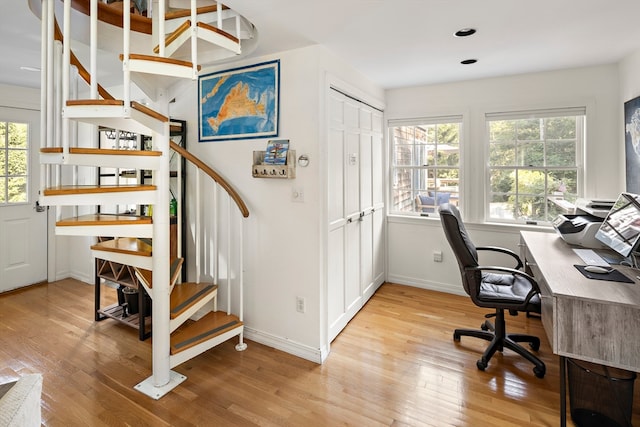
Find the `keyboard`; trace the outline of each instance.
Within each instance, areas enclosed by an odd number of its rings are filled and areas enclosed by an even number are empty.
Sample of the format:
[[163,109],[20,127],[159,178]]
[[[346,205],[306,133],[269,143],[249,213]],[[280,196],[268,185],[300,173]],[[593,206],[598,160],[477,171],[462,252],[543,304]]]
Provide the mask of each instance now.
[[609,267],[610,265],[608,262],[594,251],[590,249],[572,249],[581,259],[586,265],[593,265],[605,267]]

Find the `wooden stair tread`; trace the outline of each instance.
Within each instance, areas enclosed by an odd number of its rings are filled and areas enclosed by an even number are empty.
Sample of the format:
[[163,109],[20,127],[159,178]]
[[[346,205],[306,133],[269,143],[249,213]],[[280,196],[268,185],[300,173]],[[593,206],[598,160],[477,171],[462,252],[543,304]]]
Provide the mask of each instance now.
[[[187,20],[172,32],[165,37],[165,46],[170,45],[174,41],[182,34],[189,30],[191,26],[191,20]],[[153,50],[154,53],[158,54],[160,50],[159,45],[156,45]]]
[[96,250],[126,254],[143,256],[148,257],[152,256],[152,247],[150,239],[122,238],[118,238],[97,243],[91,246],[91,250]]
[[[141,60],[155,62],[159,62],[176,65],[192,68],[194,63],[187,61],[151,55],[137,54],[130,54],[128,58],[136,60]],[[123,58],[123,54],[120,54],[119,57],[122,62]],[[199,71],[202,66],[198,65],[197,67]]]
[[[190,30],[191,26],[191,20],[187,20],[177,27],[173,32],[166,36],[165,41],[166,46],[170,44],[176,40],[179,36],[186,32]],[[201,22],[197,22],[196,26],[209,31],[214,32],[230,40],[235,43],[239,43],[239,39],[223,30],[209,24]],[[153,50],[154,53],[159,54],[159,47],[160,46],[156,45]],[[197,68],[200,70],[200,67]]]
[[132,215],[114,214],[101,214],[91,214],[74,217],[66,218],[56,222],[56,226],[72,226],[117,225],[127,225],[152,224],[152,217]]
[[[161,156],[161,151],[143,150],[133,150],[111,149],[73,147],[75,148],[69,148],[69,154],[79,154],[102,155],[125,155],[148,156]],[[63,153],[63,147],[46,147],[40,149],[40,153],[51,154]]]
[[[66,104],[68,106],[94,106],[98,107],[103,106],[124,106],[124,100],[108,99],[76,99],[74,100],[68,100]],[[156,119],[162,122],[169,122],[169,118],[135,101],[131,101],[131,108]]]
[[[171,262],[170,269],[170,283],[172,287],[177,280],[179,274],[184,260],[183,258],[176,258]],[[153,284],[152,278],[153,274],[151,270],[141,269],[143,268],[138,268],[137,271],[141,279],[147,287],[151,289]]]
[[[191,9],[175,9],[165,13],[165,19],[167,20],[174,19],[183,18],[191,16]],[[196,8],[196,14],[199,15],[201,14],[217,12],[217,5],[211,5],[207,6],[204,6]],[[225,10],[229,9],[228,7],[223,5],[221,10]]]
[[98,106],[124,106],[124,100],[108,99],[76,99],[74,100],[67,100],[67,106],[87,106],[91,105]]
[[170,318],[175,319],[186,310],[205,296],[217,290],[218,286],[211,283],[201,283],[187,282],[175,286],[171,294],[170,303]]
[[197,22],[197,26],[199,27],[216,33],[227,38],[232,41],[236,43],[239,43],[239,39],[236,37],[230,34],[225,31],[211,25],[201,22]]
[[66,195],[79,194],[111,193],[118,192],[150,191],[156,190],[156,185],[144,185],[67,185],[48,188],[43,190],[43,195],[46,196]]
[[170,354],[174,355],[217,336],[243,325],[236,315],[229,315],[225,312],[218,311],[209,313],[197,321],[193,322],[187,322],[171,334],[170,345]]

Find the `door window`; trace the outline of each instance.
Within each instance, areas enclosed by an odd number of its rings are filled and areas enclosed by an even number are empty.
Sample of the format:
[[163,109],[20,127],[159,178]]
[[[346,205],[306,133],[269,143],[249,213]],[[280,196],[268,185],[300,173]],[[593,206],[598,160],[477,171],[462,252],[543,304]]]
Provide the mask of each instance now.
[[24,203],[29,202],[28,197],[27,179],[29,168],[28,141],[28,123],[0,121],[0,206]]

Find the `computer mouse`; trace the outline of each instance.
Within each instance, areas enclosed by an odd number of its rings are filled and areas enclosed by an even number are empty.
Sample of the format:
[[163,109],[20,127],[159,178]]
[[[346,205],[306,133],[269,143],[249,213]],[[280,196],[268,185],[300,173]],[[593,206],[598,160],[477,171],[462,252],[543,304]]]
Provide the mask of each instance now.
[[601,267],[603,266],[590,265],[586,265],[588,266],[585,266],[584,270],[593,273],[603,274],[612,272],[613,271],[611,268]]

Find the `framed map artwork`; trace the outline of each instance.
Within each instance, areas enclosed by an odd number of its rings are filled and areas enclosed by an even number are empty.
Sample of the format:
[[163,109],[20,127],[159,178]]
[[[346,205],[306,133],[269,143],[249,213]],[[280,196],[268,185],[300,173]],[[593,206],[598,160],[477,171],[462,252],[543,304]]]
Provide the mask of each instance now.
[[271,137],[278,136],[279,108],[279,69],[280,61],[276,60],[255,65],[216,72],[199,77],[198,93],[199,105],[199,142],[226,140]]
[[637,97],[624,103],[625,123],[625,149],[626,171],[626,191],[635,194],[640,194],[640,97]]

